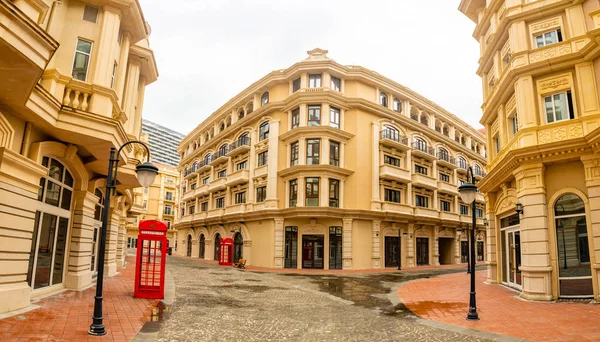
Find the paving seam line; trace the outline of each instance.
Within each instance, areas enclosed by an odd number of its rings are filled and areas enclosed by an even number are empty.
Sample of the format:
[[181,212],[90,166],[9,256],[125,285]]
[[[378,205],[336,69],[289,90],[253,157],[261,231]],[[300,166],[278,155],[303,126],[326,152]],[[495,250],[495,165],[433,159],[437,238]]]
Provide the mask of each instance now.
[[[422,318],[413,313],[417,323],[431,327],[459,333],[475,337],[488,339],[492,341],[505,342],[527,342],[528,340],[521,339],[513,337],[485,331],[473,329],[455,325]],[[399,304],[403,304],[400,300],[398,293],[399,288],[411,282],[422,281],[426,280],[428,278],[422,278],[402,282],[392,286],[388,298],[394,307]],[[444,275],[438,275],[437,278]]]

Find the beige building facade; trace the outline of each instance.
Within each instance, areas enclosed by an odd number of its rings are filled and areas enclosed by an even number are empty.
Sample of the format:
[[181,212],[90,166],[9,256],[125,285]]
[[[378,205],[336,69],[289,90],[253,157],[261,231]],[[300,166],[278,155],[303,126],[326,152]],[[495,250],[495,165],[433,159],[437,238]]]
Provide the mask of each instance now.
[[152,51],[148,44],[149,29],[137,1],[58,1],[0,0],[0,144],[0,292],[0,314],[29,306],[31,298],[62,289],[82,289],[92,284],[98,267],[97,253],[102,212],[109,209],[111,221],[108,227],[105,267],[105,275],[113,275],[125,261],[126,227],[127,221],[143,211],[141,196],[136,197],[132,189],[139,186],[135,173],[135,165],[145,157],[144,148],[134,145],[122,151],[117,190],[109,208],[103,208],[104,191],[110,148],[120,146],[129,140],[147,140],[140,131],[145,86],[157,80],[157,71]]
[[[179,254],[211,260],[218,257],[221,238],[233,238],[233,260],[244,258],[251,265],[278,268],[326,269],[365,269],[404,266],[449,264],[464,262],[465,233],[456,233],[460,223],[471,223],[471,209],[460,202],[456,186],[464,180],[467,166],[473,166],[478,179],[484,175],[485,138],[482,134],[434,103],[411,90],[364,67],[342,65],[327,57],[327,50],[315,49],[308,52],[308,58],[285,69],[273,71],[231,99],[183,139],[179,146],[181,182],[177,228]],[[480,194],[477,201],[479,258],[483,258],[485,233],[483,222],[484,198]]]
[[127,224],[127,247],[132,254],[137,247],[138,236],[139,234],[138,225],[140,220],[157,220],[165,222],[168,226],[167,237],[170,247],[176,248],[176,233],[173,227],[175,221],[176,205],[179,194],[179,173],[176,167],[153,162],[159,169],[158,173],[153,184],[145,188],[137,188],[132,191],[142,199],[142,206],[145,210],[144,213],[137,216]]
[[600,171],[600,109],[599,96],[600,64],[598,38],[600,34],[600,2],[593,0],[462,0],[458,9],[477,24],[473,35],[480,43],[481,58],[477,72],[483,79],[483,115],[480,122],[486,127],[488,150],[488,175],[480,182],[480,190],[486,194],[488,262],[488,281],[505,284],[519,290],[524,298],[536,300],[549,300],[568,297],[600,297],[598,284],[600,275]]

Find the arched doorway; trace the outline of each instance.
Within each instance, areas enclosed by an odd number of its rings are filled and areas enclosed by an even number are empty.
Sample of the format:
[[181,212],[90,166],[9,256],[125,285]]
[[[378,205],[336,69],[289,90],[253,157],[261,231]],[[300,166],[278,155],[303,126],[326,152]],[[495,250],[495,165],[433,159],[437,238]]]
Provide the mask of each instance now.
[[192,253],[192,239],[191,235],[188,235],[187,240],[187,251],[186,255],[189,257],[191,257]]
[[241,233],[237,232],[234,237],[234,254],[233,261],[237,263],[238,260],[243,258],[243,238]]
[[204,234],[201,234],[200,238],[199,253],[199,258],[205,259],[205,238]]
[[214,241],[214,259],[212,260],[219,260],[220,258],[220,243],[221,237],[219,233],[218,232],[215,236]]
[[42,165],[48,168],[48,174],[40,179],[40,188],[38,192],[39,209],[36,211],[35,220],[31,244],[30,257],[28,265],[27,282],[34,290],[55,285],[62,283],[66,256],[66,245],[71,214],[71,209],[74,181],[72,174],[61,162],[51,157],[43,157]]
[[570,193],[561,196],[556,202],[554,206],[555,222],[556,231],[559,295],[561,297],[584,297],[593,296],[592,273],[591,274],[590,254],[584,201],[578,196]]

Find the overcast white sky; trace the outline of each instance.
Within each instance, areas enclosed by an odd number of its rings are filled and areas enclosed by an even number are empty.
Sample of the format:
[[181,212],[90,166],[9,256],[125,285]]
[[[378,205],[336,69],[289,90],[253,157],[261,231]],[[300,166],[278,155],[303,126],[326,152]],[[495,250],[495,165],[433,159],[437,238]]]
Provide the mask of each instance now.
[[437,103],[475,127],[480,128],[479,119],[481,115],[481,80],[475,73],[479,56],[479,45],[472,36],[475,24],[457,10],[459,0],[268,0],[140,0],[143,11],[152,28],[150,43],[156,57],[159,71],[159,79],[145,90],[144,118],[186,134],[227,101],[251,84],[273,70],[286,68],[306,57],[306,51],[317,47],[329,50],[328,56],[341,64],[364,66],[396,81]]

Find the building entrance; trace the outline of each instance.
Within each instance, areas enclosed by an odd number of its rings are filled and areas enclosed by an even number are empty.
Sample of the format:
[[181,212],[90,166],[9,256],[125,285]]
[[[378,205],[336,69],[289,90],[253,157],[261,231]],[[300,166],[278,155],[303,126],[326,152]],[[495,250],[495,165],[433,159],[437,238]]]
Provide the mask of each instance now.
[[302,238],[303,247],[302,250],[302,269],[324,269],[324,235],[303,235]]
[[417,261],[417,265],[429,265],[429,239],[427,238],[416,238],[416,243]]
[[518,214],[517,214],[501,219],[501,238],[502,260],[502,282],[511,287],[521,290],[522,288],[521,261],[521,256],[520,221]]
[[439,261],[441,265],[452,264],[454,257],[454,238],[439,238],[438,242],[439,244]]
[[385,267],[397,267],[398,265],[400,253],[398,246],[399,237],[393,237],[385,236]]

